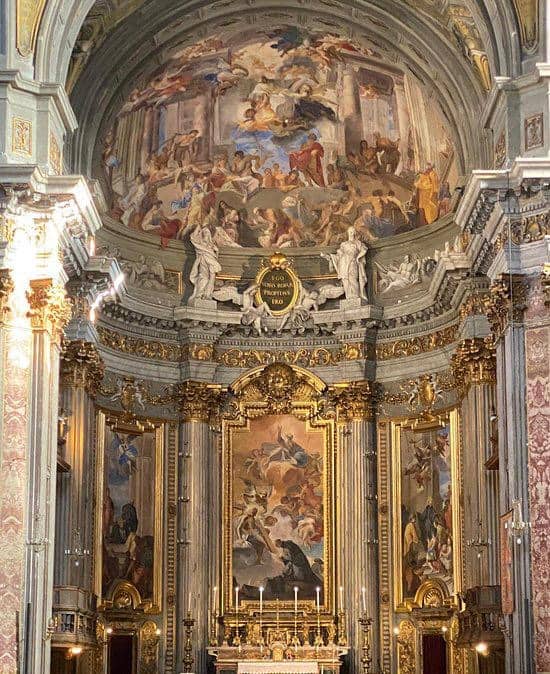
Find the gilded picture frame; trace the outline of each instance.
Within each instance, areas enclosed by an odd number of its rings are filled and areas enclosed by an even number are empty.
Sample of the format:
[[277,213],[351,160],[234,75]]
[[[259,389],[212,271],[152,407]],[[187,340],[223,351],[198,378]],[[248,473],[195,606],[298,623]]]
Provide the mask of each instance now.
[[[393,522],[392,526],[393,586],[394,610],[407,613],[414,608],[438,608],[447,605],[454,605],[462,588],[463,570],[463,541],[461,517],[461,496],[462,492],[461,471],[461,452],[459,430],[459,413],[457,409],[444,411],[434,422],[426,423],[417,418],[397,419],[391,421],[391,473]],[[408,596],[404,591],[404,524],[401,517],[405,509],[402,496],[402,479],[409,466],[404,466],[403,458],[404,432],[420,436],[432,433],[444,432],[448,428],[450,488],[449,504],[451,531],[446,543],[452,543],[452,581],[446,583],[437,576],[445,576],[445,568],[442,566],[442,573],[424,577]],[[430,563],[428,557],[429,551],[427,548],[424,564]],[[415,520],[414,525],[418,530],[418,525]],[[420,514],[415,512],[414,519]]]
[[[320,380],[303,370],[276,363],[266,368],[257,368],[242,385],[237,406],[232,415],[222,418],[223,513],[222,612],[229,620],[235,615],[234,572],[233,564],[235,513],[238,508],[234,494],[235,471],[239,441],[250,432],[254,432],[254,441],[261,442],[261,433],[257,432],[265,420],[274,429],[279,422],[283,425],[290,417],[303,425],[303,432],[322,440],[322,481],[323,573],[321,587],[320,614],[325,617],[332,613],[335,599],[334,581],[336,570],[335,548],[336,544],[335,530],[336,506],[334,495],[336,445],[337,441],[335,420],[321,415],[316,395],[321,388]],[[281,611],[292,610],[295,601],[289,597],[268,599],[266,587],[266,596],[263,601],[264,611],[274,614],[277,604]],[[289,377],[286,395],[272,399],[271,395],[264,396],[262,389],[265,385],[277,397],[278,375],[282,378]],[[308,598],[298,597],[299,610],[310,614],[315,610],[316,597],[310,594]],[[259,599],[239,597],[239,610],[258,610]],[[301,441],[298,433],[295,440]]]
[[98,601],[98,610],[118,609],[117,600],[121,594],[128,599],[129,605],[124,607],[150,614],[162,613],[162,585],[164,522],[164,482],[164,447],[165,423],[148,424],[145,430],[136,432],[136,435],[149,436],[154,458],[154,500],[152,516],[154,533],[153,548],[152,592],[150,597],[142,597],[138,589],[130,580],[120,578],[108,593],[104,593],[103,572],[104,524],[105,465],[107,433],[119,431],[126,434],[130,430],[126,427],[117,428],[117,416],[108,416],[102,411],[97,411],[97,456],[95,470],[95,492],[96,514],[94,525],[94,586]]

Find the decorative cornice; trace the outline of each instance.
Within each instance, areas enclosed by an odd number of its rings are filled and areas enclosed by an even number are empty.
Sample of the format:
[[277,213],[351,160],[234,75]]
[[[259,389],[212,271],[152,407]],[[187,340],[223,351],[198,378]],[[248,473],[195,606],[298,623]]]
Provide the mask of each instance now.
[[76,340],[72,341],[64,341],[60,359],[61,382],[67,386],[86,388],[85,389],[91,397],[95,397],[103,379],[105,367],[103,361],[98,352],[97,348],[93,343],[82,340]]
[[458,385],[465,390],[472,384],[493,383],[496,381],[496,348],[492,337],[480,338],[465,339],[460,342],[452,359],[452,370]]
[[509,276],[503,276],[492,283],[490,287],[490,294],[484,299],[486,313],[494,336],[498,341],[510,323],[522,323],[523,315],[527,305],[528,284],[525,278],[519,274]]
[[29,316],[32,328],[39,330],[49,330],[55,339],[60,339],[64,328],[72,317],[72,308],[70,300],[67,298],[64,286],[53,283],[52,279],[39,279],[30,281],[30,289],[27,294],[29,305]]
[[101,344],[113,350],[150,359],[172,362],[179,362],[182,358],[182,348],[180,344],[149,340],[134,337],[120,333],[102,326],[98,326],[97,329]]
[[518,245],[542,240],[546,235],[550,234],[550,209],[545,211],[523,217],[519,220],[511,222],[509,228],[504,227],[497,237],[494,244],[494,251],[498,252],[503,249],[511,239],[512,244]]
[[[302,348],[295,350],[272,350],[232,348],[224,351],[212,349],[214,361],[229,367],[249,368],[278,362],[305,367],[311,367],[333,365],[348,361],[362,360],[372,355],[370,346],[362,342],[355,342],[333,347]],[[199,345],[194,345],[194,352],[198,352]]]
[[175,398],[177,401],[181,412],[181,416],[184,421],[195,421],[208,422],[218,411],[221,400],[222,391],[220,386],[196,381],[186,381],[177,386],[175,393]]

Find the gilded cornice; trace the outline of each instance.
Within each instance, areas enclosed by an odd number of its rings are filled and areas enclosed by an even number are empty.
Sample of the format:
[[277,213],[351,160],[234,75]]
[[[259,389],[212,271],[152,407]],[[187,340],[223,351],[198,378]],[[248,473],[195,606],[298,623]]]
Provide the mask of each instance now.
[[458,327],[457,325],[452,325],[432,333],[416,337],[378,344],[376,347],[376,358],[378,361],[389,360],[395,358],[400,358],[424,353],[447,346],[455,341]]
[[178,404],[183,421],[197,421],[208,422],[219,410],[221,401],[222,391],[220,386],[196,381],[187,381],[178,385],[175,391],[174,396]]
[[0,269],[0,323],[2,323],[5,315],[9,310],[9,299],[14,287],[13,281],[11,277],[9,269]]
[[455,341],[457,332],[457,325],[452,325],[426,335],[384,342],[375,346],[364,342],[345,343],[334,347],[323,346],[293,350],[287,349],[252,349],[231,348],[224,350],[216,348],[213,344],[192,343],[183,345],[139,338],[123,334],[99,325],[97,329],[101,344],[113,350],[144,358],[169,362],[179,362],[189,360],[219,363],[228,367],[249,368],[277,362],[281,362],[302,367],[333,366],[345,362],[368,360],[388,360],[410,356],[428,352],[447,346]]
[[466,390],[471,384],[494,383],[496,380],[496,348],[492,337],[480,338],[465,339],[460,342],[452,359],[452,369],[457,385]]
[[499,339],[510,323],[521,323],[527,304],[528,285],[524,277],[520,275],[504,276],[491,283],[489,295],[484,300],[486,314],[490,324],[495,339]]
[[90,342],[82,340],[75,340],[71,341],[64,341],[60,359],[61,380],[64,385],[75,387],[83,387],[91,397],[95,397],[103,379],[104,373],[104,364],[99,354],[96,346]]
[[65,289],[62,285],[53,283],[52,279],[38,279],[30,281],[30,289],[27,294],[29,305],[29,316],[32,328],[39,330],[49,330],[55,339],[60,339],[64,328],[72,317],[72,306],[70,301],[67,297]]

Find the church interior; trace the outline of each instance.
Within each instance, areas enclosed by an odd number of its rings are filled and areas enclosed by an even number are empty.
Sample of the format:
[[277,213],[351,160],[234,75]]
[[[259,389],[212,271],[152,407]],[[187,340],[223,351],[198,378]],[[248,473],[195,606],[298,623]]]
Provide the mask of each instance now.
[[0,0],[0,674],[550,674],[550,0]]

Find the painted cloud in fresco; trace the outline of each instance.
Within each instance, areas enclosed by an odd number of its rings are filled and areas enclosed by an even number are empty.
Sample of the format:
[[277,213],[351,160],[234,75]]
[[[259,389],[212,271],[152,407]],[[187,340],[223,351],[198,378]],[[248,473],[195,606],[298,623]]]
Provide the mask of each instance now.
[[105,139],[101,162],[111,195],[111,215],[131,229],[159,235],[163,243],[175,238],[185,239],[196,226],[208,226],[218,246],[274,248],[338,244],[352,224],[366,241],[428,225],[449,211],[450,187],[456,181],[455,153],[438,109],[412,76],[382,71],[372,51],[330,34],[312,34],[291,26],[233,41],[212,37],[178,51],[164,66],[131,92]]

